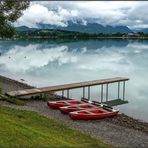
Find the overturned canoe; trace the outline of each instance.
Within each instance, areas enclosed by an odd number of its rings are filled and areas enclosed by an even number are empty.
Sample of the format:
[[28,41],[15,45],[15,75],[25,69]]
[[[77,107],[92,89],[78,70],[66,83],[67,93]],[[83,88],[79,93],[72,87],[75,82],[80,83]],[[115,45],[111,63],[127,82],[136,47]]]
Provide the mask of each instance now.
[[69,113],[69,117],[74,120],[95,120],[105,118],[114,116],[118,114],[119,110],[116,110],[112,108],[105,106],[106,107],[94,108],[96,109],[91,108],[93,109],[88,109],[77,111],[71,112]]
[[[55,109],[59,109],[60,107],[74,105],[79,104],[83,104],[84,102],[84,101],[82,98],[81,101],[73,100],[68,100],[54,101],[48,101],[47,103],[48,107]],[[85,98],[85,103],[87,101]]]

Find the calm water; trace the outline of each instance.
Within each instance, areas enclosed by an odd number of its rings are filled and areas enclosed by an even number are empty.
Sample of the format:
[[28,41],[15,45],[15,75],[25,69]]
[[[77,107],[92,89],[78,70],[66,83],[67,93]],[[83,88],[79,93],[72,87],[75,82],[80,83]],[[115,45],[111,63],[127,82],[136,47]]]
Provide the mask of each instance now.
[[[0,50],[1,54],[0,59],[0,74],[21,81],[20,79],[24,79],[25,82],[37,87],[53,85],[74,82],[85,81],[98,79],[115,77],[120,76],[124,77],[128,77],[131,79],[126,84],[126,99],[130,102],[127,104],[118,106],[115,108],[120,108],[120,111],[125,113],[136,118],[146,121],[148,121],[148,78],[148,41],[116,40],[88,40],[86,41],[57,42],[41,41],[0,41]],[[96,99],[100,99],[100,89],[99,86],[91,88],[91,98]],[[112,85],[109,89],[109,95],[110,99],[117,98],[117,85]],[[80,98],[82,94],[82,89],[78,89],[70,91],[70,96],[74,98]]]

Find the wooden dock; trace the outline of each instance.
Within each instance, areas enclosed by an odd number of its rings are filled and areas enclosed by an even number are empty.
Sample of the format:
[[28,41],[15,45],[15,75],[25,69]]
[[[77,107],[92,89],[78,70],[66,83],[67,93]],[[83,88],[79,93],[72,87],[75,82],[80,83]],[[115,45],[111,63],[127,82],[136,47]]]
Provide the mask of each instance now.
[[49,93],[58,91],[62,91],[62,94],[64,90],[65,90],[69,91],[67,92],[68,94],[70,89],[83,88],[83,92],[85,87],[88,87],[89,90],[90,86],[100,85],[104,86],[102,85],[106,84],[108,89],[108,84],[113,83],[119,82],[117,83],[128,81],[129,79],[130,78],[116,77],[114,78],[104,79],[98,80],[88,81],[76,83],[67,84],[52,86],[39,88],[27,89],[15,91],[7,92],[6,94],[10,96],[17,96],[17,97],[34,95],[38,94]]

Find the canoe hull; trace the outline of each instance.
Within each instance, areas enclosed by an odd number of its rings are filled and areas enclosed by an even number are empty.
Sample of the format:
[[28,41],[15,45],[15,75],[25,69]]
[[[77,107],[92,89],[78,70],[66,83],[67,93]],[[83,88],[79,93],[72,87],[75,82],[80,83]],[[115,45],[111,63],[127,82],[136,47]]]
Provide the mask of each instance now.
[[58,108],[66,105],[62,104],[57,104],[47,103],[48,107],[52,108],[53,109],[60,109]]
[[60,107],[60,111],[65,114],[67,114],[71,112],[83,110],[85,109],[96,108],[97,106],[91,104],[85,103],[84,104],[74,105],[70,106]]
[[70,112],[69,117],[74,120],[95,120],[111,117],[116,116],[118,113],[118,111],[114,111],[116,112],[105,113],[101,114],[102,113],[98,114],[79,114],[78,112],[78,114],[74,112]]
[[67,113],[72,112],[77,111],[77,109],[62,109],[60,108],[61,113],[65,114],[69,114]]
[[72,105],[78,104],[82,104],[84,102],[72,100],[65,100],[63,101],[54,101],[56,102],[51,101],[47,102],[48,107],[52,108],[53,109],[59,109],[61,107]]
[[53,109],[59,109],[61,107],[68,106],[72,105],[81,104],[85,102],[86,103],[88,103],[89,99],[85,98],[81,98],[81,101],[74,100],[70,99],[72,100],[68,100],[54,101],[48,101],[47,103],[48,107],[52,108]]

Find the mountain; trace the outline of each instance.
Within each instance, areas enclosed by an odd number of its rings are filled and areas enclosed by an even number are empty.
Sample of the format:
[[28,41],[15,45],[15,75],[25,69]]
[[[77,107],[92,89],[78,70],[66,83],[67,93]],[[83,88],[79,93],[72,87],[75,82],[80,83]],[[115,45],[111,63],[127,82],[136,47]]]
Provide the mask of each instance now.
[[148,28],[143,28],[145,29],[136,30],[134,31],[139,32],[148,33]]
[[16,31],[19,32],[23,32],[34,31],[38,29],[39,28],[30,28],[26,26],[22,26],[18,27],[15,27]]
[[110,34],[119,33],[117,32],[122,33],[128,33],[132,32],[128,27],[124,26],[119,26],[113,27],[108,25],[106,26],[100,25],[102,24],[92,23],[88,23],[87,25],[72,23],[70,23],[70,25],[69,23],[67,27],[58,28],[61,29],[71,31],[85,32],[88,33],[97,33]]
[[40,23],[36,23],[37,28],[40,29],[56,29],[59,28],[55,25],[47,24]]
[[[134,31],[130,30],[127,26],[114,26],[114,27],[109,25],[105,26],[104,26],[100,24],[94,23],[89,23],[85,25],[81,23],[78,22],[74,23],[71,21],[69,21],[67,26],[66,27],[58,26],[47,24],[38,23],[37,25],[38,29],[61,29],[59,30],[73,31],[85,33],[97,33],[95,34],[101,33],[106,34],[123,33],[130,33]],[[20,32],[21,31],[33,31],[37,30],[37,28],[29,28],[25,26],[20,26],[22,27],[17,27],[16,30]]]

